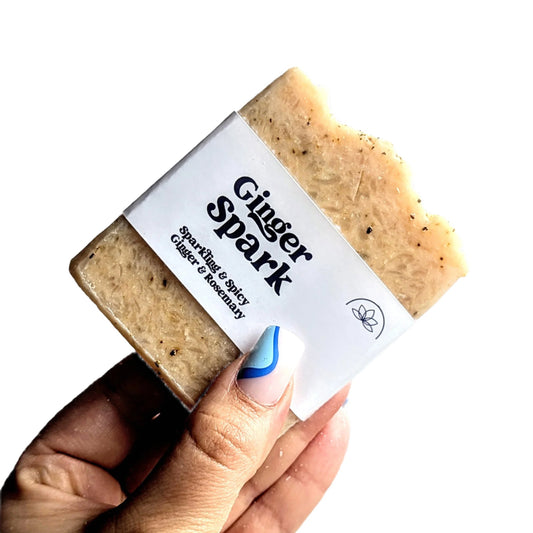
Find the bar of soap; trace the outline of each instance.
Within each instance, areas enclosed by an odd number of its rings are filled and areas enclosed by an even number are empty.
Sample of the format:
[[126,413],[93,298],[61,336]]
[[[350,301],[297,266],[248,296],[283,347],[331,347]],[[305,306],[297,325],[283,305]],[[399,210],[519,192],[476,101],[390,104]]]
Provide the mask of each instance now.
[[[298,69],[290,69],[240,110],[241,115],[282,163],[414,318],[418,318],[435,303],[455,281],[467,272],[455,232],[443,218],[427,214],[409,183],[409,170],[390,144],[337,123],[327,110],[323,96]],[[239,350],[122,216],[99,235],[71,261],[70,270],[76,281],[146,361],[161,377],[187,407],[192,407],[215,376],[238,355]]]

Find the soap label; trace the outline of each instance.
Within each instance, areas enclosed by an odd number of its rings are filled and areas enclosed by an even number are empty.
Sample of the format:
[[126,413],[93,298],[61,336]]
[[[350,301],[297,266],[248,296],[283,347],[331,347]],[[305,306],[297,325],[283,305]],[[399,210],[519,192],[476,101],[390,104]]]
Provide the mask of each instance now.
[[378,353],[413,323],[411,316],[336,229],[263,142],[237,113],[233,113],[215,130],[127,209],[124,214],[130,223],[243,353],[248,352],[268,325],[278,325],[298,335],[307,347],[296,374],[292,409],[299,418],[306,419],[342,387]]

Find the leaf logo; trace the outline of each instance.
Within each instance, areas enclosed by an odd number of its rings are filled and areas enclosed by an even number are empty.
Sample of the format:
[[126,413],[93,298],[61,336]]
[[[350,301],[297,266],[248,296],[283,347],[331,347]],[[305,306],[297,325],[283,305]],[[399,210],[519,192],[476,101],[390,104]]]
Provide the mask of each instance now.
[[364,328],[370,332],[373,332],[373,327],[378,325],[378,321],[373,318],[375,313],[375,309],[370,309],[368,310],[361,304],[358,309],[352,307],[352,312],[357,319],[361,321]]
[[350,305],[353,316],[359,321],[360,321],[365,330],[372,334],[377,333],[375,339],[379,338],[385,326],[385,317],[380,306],[371,300],[364,298],[357,298],[346,303],[346,305]]

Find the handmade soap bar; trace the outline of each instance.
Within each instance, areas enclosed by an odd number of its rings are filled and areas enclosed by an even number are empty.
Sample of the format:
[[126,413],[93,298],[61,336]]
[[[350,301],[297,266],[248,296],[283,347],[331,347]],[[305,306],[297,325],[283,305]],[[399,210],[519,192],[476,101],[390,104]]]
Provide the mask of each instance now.
[[[466,270],[455,233],[441,217],[426,215],[417,196],[410,188],[408,169],[389,144],[339,124],[329,114],[321,94],[297,68],[287,72],[241,109],[240,114],[312,198],[324,213],[414,318],[421,316]],[[192,407],[215,375],[239,354],[237,348],[126,220],[122,215],[71,261],[71,273],[83,289],[129,341],[135,349],[160,375],[186,406]]]

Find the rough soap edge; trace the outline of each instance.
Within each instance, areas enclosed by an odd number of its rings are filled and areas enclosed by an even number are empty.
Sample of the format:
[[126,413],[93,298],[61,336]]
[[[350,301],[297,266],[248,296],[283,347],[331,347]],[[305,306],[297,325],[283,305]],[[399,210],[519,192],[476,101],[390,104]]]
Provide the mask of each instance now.
[[[102,301],[97,293],[92,289],[91,284],[85,277],[83,271],[83,266],[86,262],[88,252],[96,247],[106,237],[115,232],[115,226],[118,220],[123,219],[127,222],[126,218],[121,216],[101,232],[70,261],[69,271],[76,282],[83,291],[133,348],[145,363],[148,368],[159,376],[164,384],[187,410],[192,411],[204,395],[194,402],[192,397],[186,393],[177,381],[168,373],[164,367],[158,367],[157,371],[153,368],[154,360],[150,355],[135,338],[124,323],[114,315],[110,309]],[[301,420],[290,410],[282,428],[281,435]],[[162,263],[162,259],[155,255],[153,256]],[[176,276],[171,272],[170,274],[178,281]],[[127,224],[135,231],[129,223]]]
[[[115,316],[105,303],[101,300],[99,295],[92,289],[90,281],[85,278],[83,270],[83,266],[86,261],[88,251],[96,247],[101,240],[115,231],[114,226],[121,216],[100,233],[82,250],[70,261],[69,268],[70,273],[78,285],[121,334],[143,360],[148,363],[148,366],[153,369],[154,361],[150,355],[137,340],[125,324]],[[159,367],[157,374],[183,405],[190,410],[194,409],[195,402],[191,396],[187,394],[176,380],[167,372],[165,368]]]

